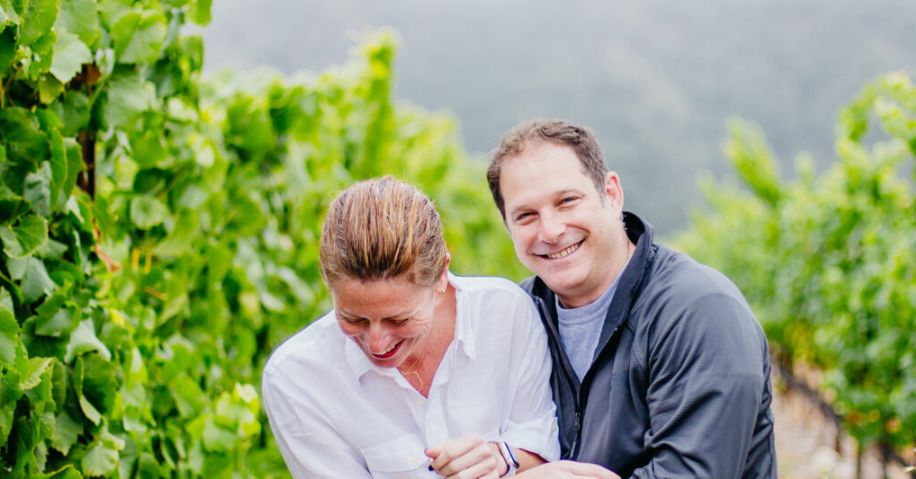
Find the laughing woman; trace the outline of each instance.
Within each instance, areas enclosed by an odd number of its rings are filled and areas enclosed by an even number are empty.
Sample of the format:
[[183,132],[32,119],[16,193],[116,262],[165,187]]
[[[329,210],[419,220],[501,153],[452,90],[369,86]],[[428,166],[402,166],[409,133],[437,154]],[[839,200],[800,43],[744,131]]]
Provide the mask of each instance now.
[[332,294],[334,309],[288,339],[271,355],[263,375],[263,399],[271,427],[290,472],[297,478],[430,478],[458,474],[470,478],[498,478],[559,457],[554,407],[549,388],[550,359],[542,326],[529,297],[513,283],[502,279],[453,276],[448,271],[450,256],[445,247],[440,219],[430,200],[416,189],[390,177],[355,184],[341,193],[330,205],[320,240],[320,264],[323,277]]

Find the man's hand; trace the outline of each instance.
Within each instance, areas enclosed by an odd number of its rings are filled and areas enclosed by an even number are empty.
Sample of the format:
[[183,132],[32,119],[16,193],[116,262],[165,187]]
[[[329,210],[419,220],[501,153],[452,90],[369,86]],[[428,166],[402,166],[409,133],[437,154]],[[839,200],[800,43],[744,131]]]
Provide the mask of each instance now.
[[425,450],[424,452],[432,461],[431,467],[441,476],[451,479],[497,479],[508,470],[508,466],[503,458],[498,445],[491,442],[486,442],[478,435],[468,435]]
[[621,479],[618,475],[600,466],[592,464],[569,461],[558,461],[541,465],[516,475],[516,479]]

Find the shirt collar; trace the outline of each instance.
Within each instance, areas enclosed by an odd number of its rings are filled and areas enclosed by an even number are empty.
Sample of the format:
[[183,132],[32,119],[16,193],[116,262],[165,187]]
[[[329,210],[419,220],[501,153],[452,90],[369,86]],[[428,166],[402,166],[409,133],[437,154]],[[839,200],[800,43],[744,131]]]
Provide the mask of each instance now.
[[474,326],[474,321],[468,315],[473,314],[465,303],[465,293],[461,287],[461,278],[455,276],[449,272],[449,281],[456,291],[456,317],[455,340],[459,349],[470,359],[476,359],[476,334]]
[[[460,286],[460,279],[449,272],[448,276],[449,282],[456,290],[456,322],[454,343],[457,350],[462,352],[471,359],[476,359],[476,346],[474,330],[472,321],[464,316],[468,314],[462,304],[464,293]],[[394,368],[382,368],[375,365],[369,360],[361,348],[349,337],[344,346],[344,354],[348,365],[355,378],[359,379],[370,370],[386,376],[395,376]]]

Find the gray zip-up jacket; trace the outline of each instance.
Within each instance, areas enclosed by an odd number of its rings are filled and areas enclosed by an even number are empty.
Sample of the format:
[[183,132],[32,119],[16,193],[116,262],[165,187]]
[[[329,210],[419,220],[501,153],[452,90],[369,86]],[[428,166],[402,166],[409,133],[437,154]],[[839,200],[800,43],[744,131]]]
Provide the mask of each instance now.
[[547,330],[554,367],[550,381],[557,406],[563,458],[602,465],[623,477],[648,478],[776,478],[776,461],[771,410],[770,367],[766,337],[737,287],[722,274],[695,261],[690,257],[653,243],[651,226],[629,212],[623,216],[630,240],[636,244],[636,251],[624,271],[608,311],[591,366],[580,384],[565,354],[558,334],[555,296],[537,276],[524,281],[521,285],[532,295]]

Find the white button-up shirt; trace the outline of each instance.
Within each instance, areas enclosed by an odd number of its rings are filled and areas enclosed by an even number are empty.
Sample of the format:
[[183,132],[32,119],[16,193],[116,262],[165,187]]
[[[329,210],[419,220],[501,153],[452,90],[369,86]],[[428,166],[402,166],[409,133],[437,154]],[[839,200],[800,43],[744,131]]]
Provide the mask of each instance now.
[[475,432],[488,441],[500,440],[553,461],[559,456],[555,411],[549,384],[551,362],[542,325],[530,297],[509,280],[448,276],[457,293],[457,315],[455,335],[433,379],[427,399],[417,392],[395,368],[380,368],[372,364],[356,344],[341,333],[333,311],[291,337],[274,351],[264,370],[262,384],[263,400],[276,441],[294,478],[435,478],[423,449]]

